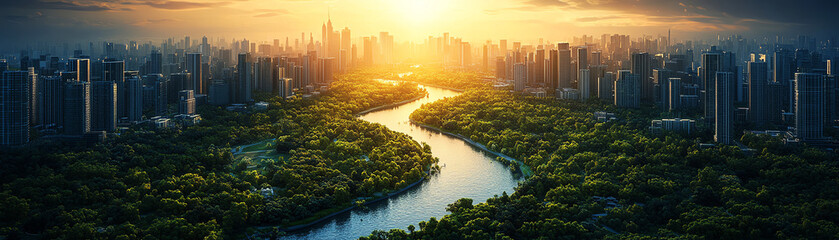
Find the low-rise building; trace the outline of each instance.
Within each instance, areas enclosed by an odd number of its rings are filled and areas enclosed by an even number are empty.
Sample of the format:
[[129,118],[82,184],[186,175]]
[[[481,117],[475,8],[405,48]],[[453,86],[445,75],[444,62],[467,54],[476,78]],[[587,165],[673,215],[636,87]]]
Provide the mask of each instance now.
[[594,112],[594,118],[599,122],[604,122],[613,121],[617,120],[615,113],[605,112],[601,112]]
[[695,130],[696,123],[695,120],[675,118],[676,119],[670,119],[652,120],[651,123],[650,130],[654,133],[660,133],[666,131],[675,132],[688,135],[692,134]]
[[559,98],[565,100],[579,100],[580,96],[580,94],[579,90],[572,88],[564,88],[559,91]]

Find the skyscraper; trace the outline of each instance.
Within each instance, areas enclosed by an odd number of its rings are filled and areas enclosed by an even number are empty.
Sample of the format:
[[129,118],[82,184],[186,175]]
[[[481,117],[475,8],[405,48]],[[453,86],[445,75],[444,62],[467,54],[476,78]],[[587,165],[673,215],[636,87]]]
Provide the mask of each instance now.
[[489,71],[489,58],[488,45],[484,45],[482,49],[482,67],[484,71]]
[[126,79],[125,87],[126,95],[126,116],[129,122],[134,122],[142,120],[143,108],[143,86],[141,78],[138,76],[134,75]]
[[29,133],[31,109],[30,107],[31,103],[32,89],[30,88],[33,81],[32,76],[34,69],[30,69],[30,71],[4,71],[0,80],[0,145],[6,146],[15,145],[20,145],[29,142]]
[[[124,82],[125,62],[123,61],[104,61],[103,66],[102,81],[106,81],[113,82],[119,84]],[[80,78],[80,81],[84,81],[84,80]]]
[[524,90],[527,79],[527,66],[523,63],[516,63],[513,70],[514,74],[514,90],[518,92]]
[[618,78],[615,82],[614,90],[615,90],[614,102],[616,106],[626,108],[640,108],[640,80],[638,74],[633,74],[628,70],[621,70],[618,74]]
[[614,99],[612,95],[612,88],[615,81],[615,77],[614,73],[610,72],[606,72],[603,76],[598,79],[598,97],[603,101],[613,101]]
[[581,77],[577,74],[581,73],[578,71],[581,69],[588,69],[588,52],[586,47],[581,47],[577,49],[577,65],[575,70],[575,78],[578,82],[580,78]]
[[705,115],[706,120],[710,123],[714,123],[715,112],[716,108],[715,103],[716,93],[715,80],[717,72],[730,72],[736,75],[736,70],[734,66],[735,59],[733,53],[719,51],[712,47],[711,51],[702,54],[702,66],[700,71],[701,85],[700,87],[704,90],[704,97],[701,98],[704,103]]
[[536,73],[536,65],[534,59],[533,54],[530,54],[526,61],[527,71],[526,85],[531,87],[534,86]]
[[591,89],[590,88],[591,74],[589,69],[580,69],[578,75],[578,89],[580,93],[580,100],[584,101],[590,98]]
[[183,114],[190,115],[195,114],[195,104],[194,91],[192,90],[183,90],[178,93],[179,99],[179,105],[178,110],[179,114]]
[[669,78],[667,86],[668,86],[668,93],[667,95],[669,99],[665,99],[662,101],[668,101],[667,107],[670,109],[666,109],[672,112],[681,109],[681,96],[682,84],[680,78]]
[[283,99],[291,97],[293,94],[293,79],[291,78],[280,78],[279,80],[278,89],[279,97],[283,98]]
[[506,77],[506,62],[505,62],[503,57],[497,57],[496,60],[495,64],[496,66],[496,73],[495,75],[496,79],[505,79]]
[[549,89],[556,89],[559,85],[559,55],[558,50],[550,50],[549,55],[549,59],[548,64],[546,67],[548,70],[550,78],[546,79],[546,84]]
[[352,49],[351,36],[351,31],[350,29],[345,27],[341,32],[341,49],[349,51]]
[[666,69],[652,69],[652,81],[650,81],[650,85],[651,84],[655,83],[659,85],[659,90],[658,99],[661,110],[666,111],[670,110],[669,101],[670,97],[669,94],[670,90],[669,85],[669,79],[675,74],[671,71]]
[[749,106],[750,121],[754,123],[757,126],[763,126],[768,124],[769,116],[768,101],[767,97],[768,89],[768,64],[765,62],[755,62],[751,61],[747,63],[749,94],[748,102]]
[[76,73],[76,81],[89,82],[90,80],[90,75],[91,71],[90,66],[90,59],[78,59],[74,58],[69,60],[70,70],[71,71]]
[[8,61],[7,63],[6,59],[0,59],[0,76],[2,76],[3,72],[7,71],[8,69]]
[[167,104],[177,104],[178,96],[178,92],[182,90],[186,90],[188,88],[189,82],[191,79],[191,73],[175,73],[170,75],[170,79],[167,86]]
[[839,111],[837,103],[837,96],[839,96],[839,81],[838,83],[835,75],[825,75],[825,110],[826,108],[825,116],[825,120],[826,124],[831,125],[835,123],[839,118]]
[[536,73],[534,77],[534,83],[533,81],[534,86],[544,84],[545,80],[545,50],[543,49],[537,49],[535,55],[535,71]]
[[364,65],[369,66],[373,65],[374,62],[373,57],[374,40],[369,37],[364,37],[363,39]]
[[504,62],[505,60],[505,79],[509,80],[513,80],[514,78],[514,74],[515,70],[514,69],[514,64],[516,64],[516,63],[513,57],[509,52],[505,57]]
[[[633,53],[631,56],[631,73],[638,75],[641,82],[641,99],[645,102],[652,102],[655,98],[654,86],[653,82],[651,78],[652,68],[650,64],[651,60],[649,54],[645,52],[641,53]],[[666,77],[662,79],[668,79]]]
[[[144,96],[143,106],[150,106],[149,108],[153,111],[154,115],[160,116],[165,114],[167,110],[167,93],[168,81],[160,74],[153,74],[144,76],[144,82],[146,83],[146,87],[151,88],[150,96]],[[149,98],[149,101],[144,100]]]
[[557,59],[558,69],[558,88],[572,88],[572,76],[578,72],[572,68],[571,61],[571,52],[569,48],[568,43],[558,43],[558,55]]
[[201,60],[202,56],[201,53],[188,53],[186,61],[186,71],[191,74],[191,77],[189,85],[187,89],[193,90],[198,94],[205,94],[202,88],[203,86],[202,79],[202,71]]
[[825,82],[824,76],[818,74],[808,73],[795,73],[795,132],[798,139],[804,142],[816,141],[825,139],[823,134],[825,110],[824,102],[825,98],[824,90]]
[[[106,81],[116,83],[117,95],[116,94],[117,112],[117,119],[126,116],[126,97],[124,89],[125,69],[125,65],[124,61],[103,61],[103,72],[101,81]],[[91,86],[91,95],[96,95],[95,87]],[[92,107],[95,114],[97,107],[93,107]],[[92,104],[94,106],[97,104]]]
[[159,51],[155,50],[151,52],[149,59],[149,64],[147,68],[148,70],[148,74],[161,74],[163,73],[162,68],[163,70],[163,60],[162,55]]
[[331,84],[334,79],[335,62],[335,58],[321,58],[318,64],[319,71],[318,76],[320,76],[321,80],[322,81],[318,83],[320,84]]
[[782,102],[782,110],[785,110],[790,113],[794,107],[794,95],[789,93],[793,90],[790,87],[794,78],[795,70],[793,66],[794,62],[793,57],[793,53],[789,47],[782,46],[778,46],[774,53],[772,70],[773,72],[773,81],[781,86],[783,90],[781,96],[784,100]]
[[714,90],[715,98],[715,127],[714,125],[715,133],[714,138],[716,142],[723,144],[731,144],[733,140],[734,103],[736,82],[736,78],[733,72],[716,72],[715,91]]
[[65,87],[64,109],[64,134],[71,136],[80,136],[90,131],[90,119],[91,115],[90,102],[90,82],[68,82]]
[[90,87],[90,130],[95,131],[99,131],[114,132],[116,128],[118,117],[117,115],[118,101],[117,97],[118,93],[118,88],[116,83],[107,81],[94,81]]
[[65,82],[61,75],[70,74],[66,72],[60,72],[58,76],[41,76],[41,80],[43,88],[43,102],[42,106],[43,112],[43,124],[46,128],[53,129],[58,129],[63,123],[63,117],[64,85]]
[[232,87],[233,91],[232,101],[235,103],[246,103],[251,101],[251,88],[252,68],[250,58],[250,54],[246,53],[240,53],[238,56],[238,67],[237,65],[238,74],[235,82]]
[[258,62],[254,66],[254,76],[256,80],[257,84],[256,83],[258,91],[273,92],[274,82],[273,82],[275,78],[273,74],[273,59],[266,57],[261,57]]

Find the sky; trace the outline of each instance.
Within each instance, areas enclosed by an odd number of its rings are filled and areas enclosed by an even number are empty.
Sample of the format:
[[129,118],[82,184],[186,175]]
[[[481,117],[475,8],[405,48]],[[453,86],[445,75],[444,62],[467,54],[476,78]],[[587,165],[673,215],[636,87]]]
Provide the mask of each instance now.
[[595,0],[170,0],[0,0],[0,14],[4,36],[0,38],[0,43],[44,41],[131,40],[159,41],[165,38],[185,36],[236,39],[246,38],[258,41],[289,37],[296,39],[305,31],[307,40],[310,32],[319,40],[322,23],[330,17],[336,30],[348,27],[353,31],[353,36],[376,35],[384,30],[393,34],[398,42],[410,40],[419,42],[431,35],[438,36],[445,31],[469,41],[481,42],[492,39],[517,39],[527,41],[535,41],[540,38],[560,41],[584,34],[599,36],[604,33],[617,33],[634,35],[666,35],[671,28],[675,38],[734,33],[745,34],[788,34],[837,35],[839,1],[829,0]]

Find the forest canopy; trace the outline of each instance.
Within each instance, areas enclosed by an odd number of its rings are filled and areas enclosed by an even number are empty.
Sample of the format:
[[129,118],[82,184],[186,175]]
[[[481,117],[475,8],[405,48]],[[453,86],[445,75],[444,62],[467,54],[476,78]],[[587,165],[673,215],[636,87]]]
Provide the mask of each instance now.
[[[354,115],[362,110],[424,96],[425,92],[414,84],[390,84],[374,81],[382,73],[371,70],[362,70],[340,76],[327,92],[318,97],[282,99],[275,97],[261,99],[270,103],[266,111],[235,112],[209,106],[200,106],[199,112],[205,120],[196,126],[168,130],[137,126],[111,137],[105,142],[91,146],[69,142],[37,140],[29,147],[0,150],[0,235],[13,239],[28,236],[49,239],[206,239],[241,238],[249,226],[286,226],[301,223],[354,204],[357,199],[370,198],[374,193],[393,191],[421,179],[436,161],[431,155],[429,147],[419,144],[406,135],[388,130],[383,126],[356,119]],[[234,147],[266,140],[277,154],[268,159],[253,158],[246,161],[233,154]]]

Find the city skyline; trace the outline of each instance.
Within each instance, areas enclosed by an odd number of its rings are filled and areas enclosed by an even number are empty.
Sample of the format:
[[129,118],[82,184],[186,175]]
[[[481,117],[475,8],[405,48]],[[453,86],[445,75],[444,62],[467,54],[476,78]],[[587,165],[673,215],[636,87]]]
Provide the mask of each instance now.
[[105,0],[19,1],[3,0],[2,19],[16,35],[4,38],[4,44],[20,44],[33,41],[158,40],[174,36],[208,36],[228,39],[245,38],[263,41],[283,37],[295,38],[302,33],[319,35],[317,30],[328,18],[337,23],[336,28],[350,27],[358,36],[375,34],[385,31],[398,36],[397,42],[409,41],[420,42],[428,36],[446,32],[461,36],[467,41],[505,38],[535,41],[542,38],[555,41],[568,41],[574,35],[616,33],[635,35],[666,35],[670,29],[676,39],[707,37],[732,33],[763,36],[805,34],[818,36],[829,33],[838,18],[827,9],[835,9],[839,3],[823,2],[801,4],[778,0],[766,1],[676,1],[648,0],[625,2],[619,1],[537,0],[444,1],[438,0],[425,1],[407,0],[318,1],[292,0],[276,1],[256,0],[168,1],[146,0]]

